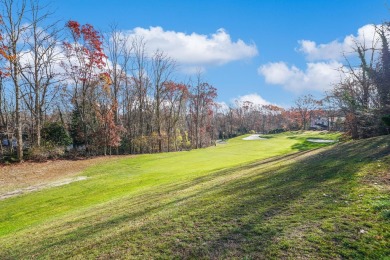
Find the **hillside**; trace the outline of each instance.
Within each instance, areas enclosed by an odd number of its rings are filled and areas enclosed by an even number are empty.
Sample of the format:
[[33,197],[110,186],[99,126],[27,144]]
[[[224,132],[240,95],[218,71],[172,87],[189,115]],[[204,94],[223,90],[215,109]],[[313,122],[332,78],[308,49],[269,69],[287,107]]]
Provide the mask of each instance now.
[[[0,259],[26,258],[141,258],[249,258],[298,258],[309,259],[366,258],[377,259],[389,256],[390,230],[390,136],[386,136],[334,145],[308,143],[305,139],[319,137],[312,133],[289,133],[270,136],[265,140],[245,141],[240,137],[214,147],[187,152],[157,154],[110,160],[84,170],[78,176],[86,176],[86,180],[37,191],[0,201]],[[320,149],[308,150],[319,146],[327,146]],[[325,138],[338,138],[324,135]]]

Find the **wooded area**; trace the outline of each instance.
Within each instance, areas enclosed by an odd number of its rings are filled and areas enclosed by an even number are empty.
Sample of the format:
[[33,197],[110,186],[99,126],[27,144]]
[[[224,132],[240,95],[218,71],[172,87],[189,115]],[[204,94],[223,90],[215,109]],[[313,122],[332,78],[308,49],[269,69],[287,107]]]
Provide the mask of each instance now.
[[80,24],[76,21],[58,22],[46,6],[41,6],[38,0],[21,1],[1,0],[0,41],[0,145],[1,161],[9,160],[16,155],[17,160],[30,159],[44,159],[63,156],[68,145],[66,156],[150,153],[201,148],[215,144],[216,139],[228,138],[251,131],[265,133],[314,128],[332,130],[344,130],[354,138],[363,138],[389,133],[390,101],[390,57],[388,39],[390,28],[388,22],[378,26],[373,46],[365,46],[356,42],[357,63],[346,61],[346,66],[340,70],[342,81],[320,101],[309,95],[302,96],[295,101],[295,106],[287,109],[272,105],[259,105],[248,102],[237,102],[226,109],[216,101],[217,89],[204,79],[200,72],[184,81],[176,81],[178,64],[161,50],[149,50],[147,42],[142,38],[129,38],[115,26],[111,26],[109,31],[102,33],[89,24]]

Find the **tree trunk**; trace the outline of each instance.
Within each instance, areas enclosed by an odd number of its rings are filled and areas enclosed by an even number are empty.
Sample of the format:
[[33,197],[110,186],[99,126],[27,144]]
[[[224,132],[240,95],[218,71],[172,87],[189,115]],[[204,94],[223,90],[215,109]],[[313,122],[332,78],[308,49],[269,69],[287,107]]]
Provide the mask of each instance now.
[[[22,129],[21,119],[20,106],[20,88],[16,78],[15,80],[14,78],[15,90],[15,95],[16,107],[15,105],[16,110],[15,112],[16,118],[16,122],[17,136],[16,134],[17,140],[17,157],[19,161],[23,161],[23,148]],[[15,67],[13,68],[17,71],[17,67]],[[17,73],[15,74],[18,75]]]
[[39,92],[38,88],[36,92],[35,103],[35,118],[36,136],[36,142],[37,146],[40,146],[41,144],[41,111],[39,101]]

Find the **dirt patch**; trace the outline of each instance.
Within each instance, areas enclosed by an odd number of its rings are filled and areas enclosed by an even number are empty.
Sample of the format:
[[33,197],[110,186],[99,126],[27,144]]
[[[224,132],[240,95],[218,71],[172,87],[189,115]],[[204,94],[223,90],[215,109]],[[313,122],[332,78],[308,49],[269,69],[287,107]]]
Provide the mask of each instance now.
[[105,162],[109,160],[118,160],[130,156],[103,156],[90,159],[78,160],[73,161],[69,160],[65,160],[49,161],[41,163],[27,162],[11,165],[4,165],[0,166],[0,196],[19,190],[29,189],[31,187],[40,186],[44,187],[52,183],[60,182],[75,178],[79,174],[88,167]]
[[84,180],[88,179],[87,178],[86,176],[78,176],[80,177],[70,178],[64,179],[60,181],[57,181],[45,184],[42,184],[34,186],[30,186],[25,188],[14,190],[10,192],[4,194],[0,194],[0,200],[1,200],[17,196],[22,194],[31,192],[36,191],[47,188],[62,186],[74,182]]

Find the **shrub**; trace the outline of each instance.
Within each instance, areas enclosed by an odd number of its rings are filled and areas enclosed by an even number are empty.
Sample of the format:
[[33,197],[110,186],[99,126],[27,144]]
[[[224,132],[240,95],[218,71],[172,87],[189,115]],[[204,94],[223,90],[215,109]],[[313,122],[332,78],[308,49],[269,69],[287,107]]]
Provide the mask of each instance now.
[[44,125],[42,129],[42,139],[47,143],[53,144],[55,146],[64,146],[72,144],[72,140],[69,136],[65,128],[61,123],[57,122],[49,122]]
[[56,146],[51,144],[46,144],[48,145],[40,146],[41,147],[35,146],[31,147],[26,155],[26,159],[32,160],[35,161],[42,162],[46,161],[50,159],[56,159],[60,158],[64,156],[65,152],[63,147]]
[[282,128],[278,128],[276,129],[271,130],[267,133],[270,134],[276,134],[281,133],[286,131]]
[[387,115],[382,117],[382,121],[388,126],[390,126],[390,115]]

